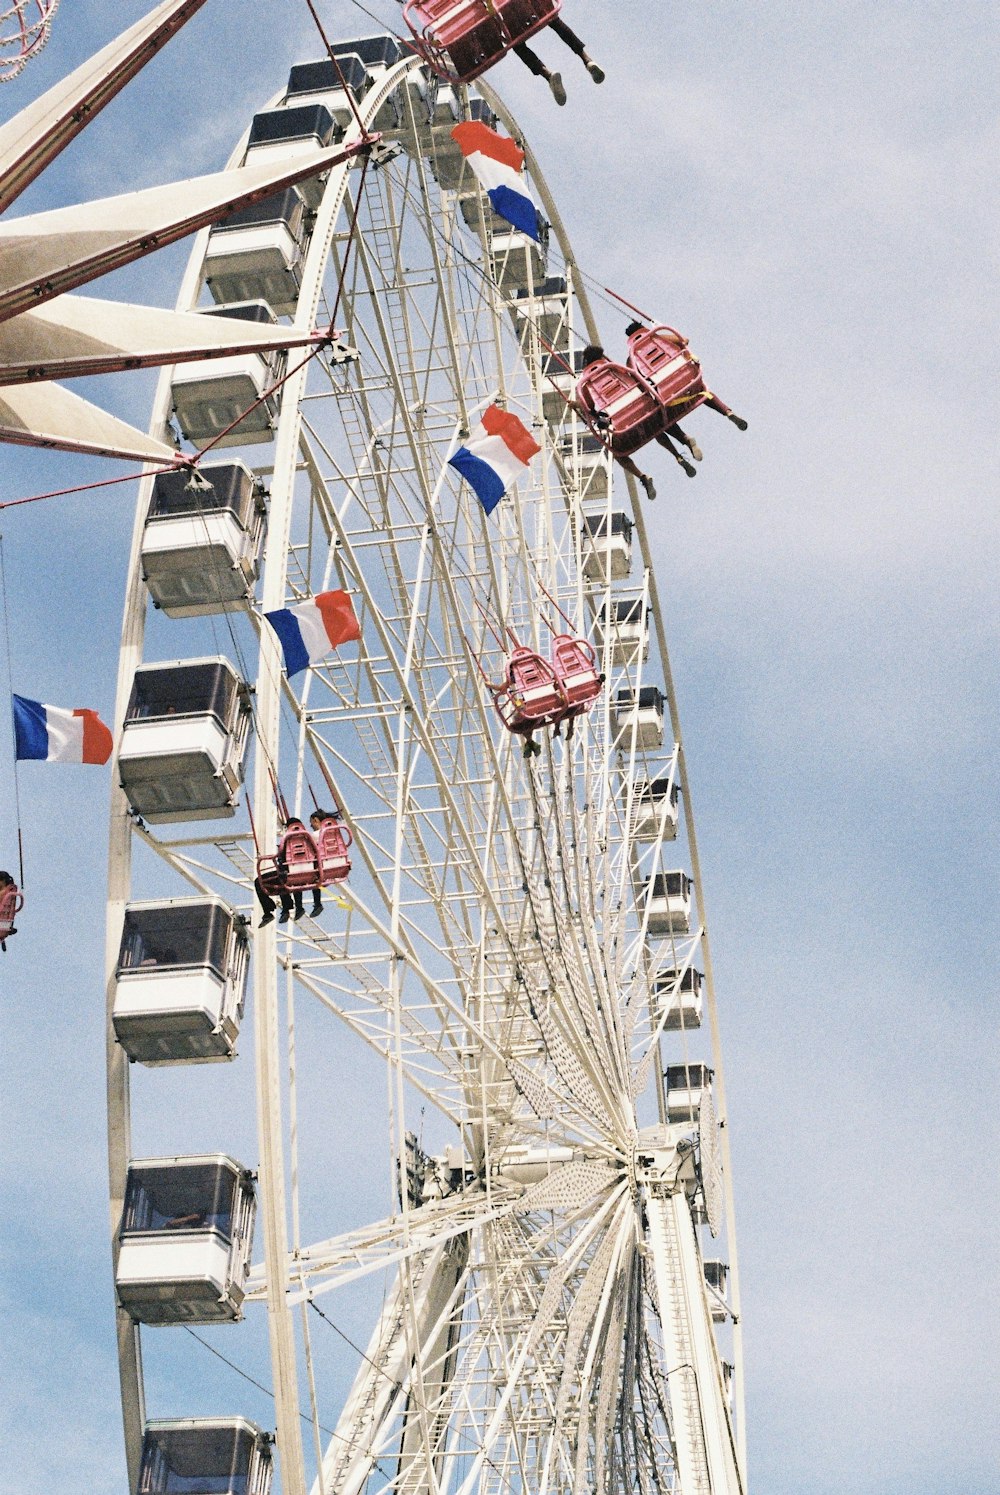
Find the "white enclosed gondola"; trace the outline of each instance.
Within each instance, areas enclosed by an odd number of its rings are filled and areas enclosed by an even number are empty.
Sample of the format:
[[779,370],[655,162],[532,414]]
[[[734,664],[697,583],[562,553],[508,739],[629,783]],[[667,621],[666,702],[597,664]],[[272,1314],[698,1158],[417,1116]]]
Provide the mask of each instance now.
[[666,1016],[663,1026],[665,1031],[683,1031],[696,1030],[701,1026],[703,1007],[703,974],[690,966],[680,972],[675,969],[661,970],[654,980],[652,995],[652,1009],[654,1022],[658,1023],[666,1007]]
[[[544,418],[552,424],[561,425],[565,420],[570,406],[574,398],[577,377],[582,370],[582,349],[576,349],[567,354],[548,353],[541,360],[542,390],[542,405]],[[587,497],[597,497],[596,493],[590,492]]]
[[272,1437],[254,1423],[241,1417],[179,1419],[148,1421],[145,1427],[137,1495],[269,1495],[273,1476]]
[[493,232],[490,241],[490,252],[494,278],[501,291],[508,295],[544,282],[546,275],[546,244],[547,234],[543,225],[542,242],[537,241],[514,229],[504,221],[502,230]]
[[[329,108],[342,128],[347,132],[356,122],[349,94],[356,100],[385,74],[388,68],[399,60],[403,48],[397,38],[385,32],[344,43],[335,43],[332,48],[333,57],[314,62],[294,65],[290,71],[285,102],[290,105],[317,101]],[[391,94],[378,111],[370,127],[379,131],[390,131],[399,122],[399,109],[396,99]]]
[[137,669],[123,730],[118,760],[120,782],[134,811],[153,823],[233,816],[237,802],[251,717],[247,687],[230,662],[222,656],[145,665]]
[[[254,116],[247,146],[246,163],[256,165],[266,162],[291,160],[327,147],[342,138],[345,130],[326,105],[318,102],[308,102],[296,106],[263,111]],[[309,209],[314,210],[321,201],[327,174],[323,173],[297,183],[297,189]]]
[[[243,353],[185,365],[175,374],[172,389],[173,410],[183,435],[198,447],[242,445],[271,440],[280,407],[281,389],[273,389],[285,365],[285,353],[277,351],[266,353]],[[275,324],[276,318],[270,307],[261,301],[239,303],[206,311],[204,315],[231,317],[263,324]]]
[[672,1123],[697,1123],[702,1094],[707,1088],[710,1092],[713,1070],[699,1061],[685,1064],[668,1065],[664,1073],[668,1121]]
[[245,999],[249,957],[246,921],[216,896],[130,904],[126,909],[116,980],[113,1013],[114,1034],[131,1059],[149,1065],[227,1060],[234,1055]]
[[532,288],[526,288],[518,292],[512,311],[521,337],[526,337],[533,326],[549,346],[564,354],[569,344],[569,298],[567,292],[567,282],[564,276],[549,277]]
[[253,1176],[230,1156],[216,1154],[134,1161],[129,1165],[116,1271],[116,1287],[121,1305],[135,1321],[151,1325],[237,1321],[241,1313],[250,1261],[256,1201]]
[[692,879],[682,871],[672,870],[657,873],[643,885],[641,898],[648,903],[648,931],[652,936],[687,934],[691,927],[691,899]]
[[664,712],[665,700],[663,692],[655,686],[642,686],[638,691],[626,688],[617,692],[614,708],[614,722],[621,750],[630,751],[631,735],[634,729],[636,747],[643,751],[662,747],[664,735]]
[[729,1315],[727,1298],[728,1276],[728,1263],[717,1259],[708,1259],[703,1262],[703,1268],[706,1284],[710,1290],[707,1295],[711,1317],[717,1323],[725,1322]]
[[651,780],[641,780],[636,782],[633,793],[633,813],[632,834],[634,838],[644,841],[654,841],[661,836],[664,841],[676,840],[679,814],[679,787],[673,777],[662,777]]
[[648,657],[649,643],[648,609],[639,599],[631,601],[615,601],[610,604],[610,629],[608,625],[607,604],[602,605],[596,619],[596,626],[603,645],[605,634],[610,633],[611,662],[616,665],[626,665],[640,658],[644,660]]
[[[428,149],[431,172],[440,186],[450,191],[464,191],[460,206],[466,225],[478,229],[478,193],[474,174],[451,131],[456,123],[465,118],[452,89],[446,86],[439,89],[438,102],[432,106],[426,93],[415,99],[415,111],[419,122],[427,123],[433,109],[434,123],[421,130],[422,146]],[[469,100],[468,118],[495,129],[498,119],[484,99],[474,98]],[[490,222],[490,203],[484,200],[487,221]],[[410,130],[410,146],[414,144]]]
[[142,542],[142,572],[154,604],[172,618],[218,613],[244,605],[257,576],[266,511],[262,488],[252,472],[240,460],[202,466],[199,473],[209,486],[192,481],[183,470],[157,473]]
[[203,275],[215,302],[224,305],[243,302],[263,301],[278,314],[292,313],[295,307],[299,288],[305,203],[295,187],[288,187],[255,204],[238,210],[216,226],[210,236],[204,262]]
[[[598,436],[581,427],[572,435],[564,439],[561,445],[561,452],[563,463],[580,495],[582,501],[591,504],[605,504],[608,496],[611,458],[607,447]],[[596,579],[588,575],[588,580]]]
[[[624,511],[617,510],[609,514],[585,514],[582,525],[583,537],[583,570],[588,579],[601,582],[620,580],[628,576],[631,569],[633,521]],[[600,443],[594,438],[589,438],[600,448]]]

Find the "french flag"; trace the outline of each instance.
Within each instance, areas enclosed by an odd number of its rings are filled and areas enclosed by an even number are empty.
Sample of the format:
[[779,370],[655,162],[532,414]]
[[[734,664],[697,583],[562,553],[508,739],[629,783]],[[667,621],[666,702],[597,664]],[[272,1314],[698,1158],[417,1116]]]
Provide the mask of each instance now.
[[491,513],[512,483],[527,470],[531,460],[541,449],[522,422],[515,415],[491,404],[483,413],[482,419],[463,446],[449,458],[449,462],[471,485],[487,514]]
[[264,615],[278,636],[282,647],[287,675],[292,676],[319,662],[330,652],[344,642],[360,639],[360,628],[349,593],[338,589],[317,595],[308,601],[290,608],[268,612]]
[[111,756],[113,744],[112,734],[95,711],[89,709],[69,710],[51,706],[13,694],[13,713],[15,736],[15,755],[18,760],[33,760],[104,765]]
[[454,126],[451,134],[486,193],[496,213],[504,218],[516,229],[538,242],[541,237],[539,211],[527,188],[523,175],[525,155],[512,139],[503,137],[479,121],[467,121]]

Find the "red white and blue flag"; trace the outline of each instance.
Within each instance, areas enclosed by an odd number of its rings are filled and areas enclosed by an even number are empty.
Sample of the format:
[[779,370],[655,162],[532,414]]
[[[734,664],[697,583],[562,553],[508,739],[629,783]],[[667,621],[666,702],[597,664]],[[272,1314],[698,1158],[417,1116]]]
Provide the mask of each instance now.
[[503,137],[479,121],[468,121],[456,125],[450,132],[486,193],[496,213],[507,220],[516,229],[537,241],[541,238],[539,211],[527,187],[523,173],[525,157],[523,151],[509,138]]
[[68,763],[105,764],[111,756],[113,744],[112,734],[93,709],[68,710],[45,704],[13,694],[13,714],[15,737],[15,755],[17,759]]
[[449,458],[449,462],[471,485],[487,514],[492,512],[513,482],[527,470],[531,460],[541,449],[528,430],[516,416],[492,404],[483,413],[482,419],[465,443]]
[[290,608],[268,612],[264,615],[278,636],[282,647],[286,672],[289,677],[319,662],[341,643],[360,639],[360,628],[349,593],[338,589],[317,595],[308,601]]

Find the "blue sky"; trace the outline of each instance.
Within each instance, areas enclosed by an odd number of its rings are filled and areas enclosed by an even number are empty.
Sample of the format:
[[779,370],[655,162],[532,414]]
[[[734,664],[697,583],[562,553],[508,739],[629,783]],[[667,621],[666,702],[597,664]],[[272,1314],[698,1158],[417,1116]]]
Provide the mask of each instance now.
[[[745,437],[709,413],[697,419],[705,460],[694,484],[662,463],[650,520],[688,749],[724,1027],[744,1285],[751,1484],[760,1493],[989,1495],[1000,1489],[995,1446],[996,946],[995,861],[996,539],[995,283],[990,188],[997,156],[991,6],[898,1],[719,7],[567,0],[565,13],[609,72],[600,90],[565,56],[566,109],[511,61],[493,76],[532,141],[587,273],[689,333],[715,388],[751,422]],[[22,1494],[123,1491],[105,1208],[102,961],[107,782],[100,771],[26,767],[21,776],[31,904],[0,972],[3,1037],[3,1439],[8,1483]],[[18,205],[26,211],[218,168],[254,110],[281,87],[290,62],[319,55],[304,4],[210,0],[202,14]],[[14,633],[15,689],[59,704],[111,707],[132,498],[122,488],[1,513]],[[0,98],[5,118],[146,8],[66,0],[45,53]],[[6,499],[97,477],[107,463],[0,449],[0,490]],[[157,1364],[159,1384],[269,1416],[193,1344],[194,1361]],[[184,251],[175,248],[119,277],[117,291],[172,305]],[[103,402],[144,426],[152,378],[106,383]],[[319,0],[333,35],[372,29],[347,0]],[[0,794],[0,862],[13,863],[14,812]],[[618,340],[623,327],[603,312],[605,339]]]

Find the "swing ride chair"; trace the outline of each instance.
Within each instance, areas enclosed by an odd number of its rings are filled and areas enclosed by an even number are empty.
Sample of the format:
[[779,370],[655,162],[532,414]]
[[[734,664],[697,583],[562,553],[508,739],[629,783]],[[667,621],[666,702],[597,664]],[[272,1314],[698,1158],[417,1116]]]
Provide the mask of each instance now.
[[450,82],[469,82],[498,63],[514,46],[525,41],[549,24],[560,12],[562,0],[408,0],[403,9],[403,18],[413,38],[413,46],[438,77]]
[[14,927],[14,919],[23,907],[24,901],[23,896],[16,887],[7,887],[0,895],[0,950],[6,951],[6,940],[16,931]]
[[596,667],[596,654],[593,648],[587,641],[568,635],[557,635],[553,641],[551,654],[553,671],[556,675],[569,708],[565,715],[574,716],[588,712],[600,694],[603,684],[603,678]]
[[663,406],[653,389],[632,369],[607,359],[599,359],[584,369],[576,385],[576,398],[591,415],[590,423],[598,430],[603,422],[593,420],[594,416],[606,418],[606,428],[602,433],[614,456],[630,456],[655,438],[664,428]]
[[352,841],[350,830],[333,820],[326,820],[315,835],[307,830],[298,828],[285,832],[276,855],[263,855],[258,858],[257,874],[265,891],[270,895],[306,891],[342,882],[349,876],[351,865],[348,849]]
[[212,1155],[135,1160],[129,1165],[115,1277],[119,1303],[134,1321],[149,1324],[234,1322],[240,1318],[251,1254],[256,1198],[253,1175],[225,1153]]
[[525,646],[517,646],[508,658],[506,683],[490,687],[499,716],[505,727],[513,733],[528,735],[538,727],[557,723],[566,715],[569,704],[565,691],[552,665],[538,654]]
[[243,1417],[160,1419],[148,1421],[144,1435],[137,1495],[178,1495],[182,1492],[210,1492],[214,1495],[270,1495],[273,1475],[272,1439],[256,1424]]
[[689,350],[686,338],[676,330],[664,324],[656,324],[635,333],[628,340],[627,366],[651,389],[662,408],[665,429],[699,407],[710,395],[703,381],[700,363]]

